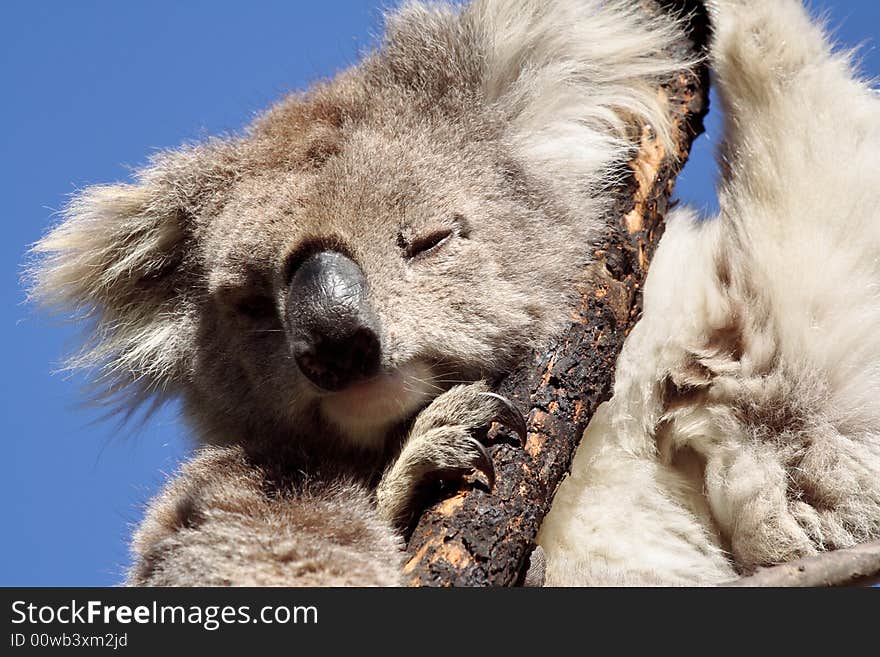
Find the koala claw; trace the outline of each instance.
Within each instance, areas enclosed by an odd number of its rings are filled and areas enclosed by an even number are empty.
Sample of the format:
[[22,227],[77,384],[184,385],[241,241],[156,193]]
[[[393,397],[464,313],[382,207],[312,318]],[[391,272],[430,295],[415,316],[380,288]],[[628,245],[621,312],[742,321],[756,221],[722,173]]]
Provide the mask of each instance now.
[[475,439],[471,439],[474,447],[478,451],[472,467],[476,470],[483,473],[486,477],[489,489],[494,488],[496,477],[494,464],[485,447],[482,443]]
[[499,423],[513,431],[518,435],[522,446],[525,446],[527,438],[527,425],[525,419],[521,413],[511,401],[501,395],[491,392],[481,392],[480,396],[492,398],[499,403],[499,410],[493,420]]
[[457,478],[471,470],[484,474],[490,491],[496,483],[495,466],[486,448],[479,438],[481,430],[496,422],[515,431],[523,443],[527,435],[526,420],[510,401],[495,393],[489,392],[486,382],[479,381],[472,384],[456,386],[437,397],[416,419],[398,458],[386,471],[377,487],[376,498],[381,513],[395,524],[405,524],[413,507],[421,483],[427,480]]

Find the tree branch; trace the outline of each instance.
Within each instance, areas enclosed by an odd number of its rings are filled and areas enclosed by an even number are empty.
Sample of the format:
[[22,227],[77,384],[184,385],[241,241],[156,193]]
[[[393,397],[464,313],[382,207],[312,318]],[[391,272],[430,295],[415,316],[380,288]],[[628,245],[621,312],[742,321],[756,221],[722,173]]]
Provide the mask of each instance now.
[[[508,376],[497,390],[527,412],[529,435],[524,451],[514,447],[516,439],[497,426],[490,431],[491,453],[498,477],[492,492],[466,481],[459,490],[423,513],[408,542],[408,560],[403,569],[406,582],[419,586],[510,586],[522,581],[524,567],[543,518],[549,510],[555,491],[567,472],[581,436],[598,405],[610,396],[616,359],[626,336],[641,313],[641,290],[651,257],[664,228],[663,222],[676,176],[686,161],[693,139],[702,132],[702,119],[708,108],[708,76],[703,68],[664,83],[657,91],[667,100],[673,117],[675,149],[669,152],[648,127],[641,127],[641,146],[616,194],[615,216],[618,220],[607,228],[579,290],[580,302],[573,311],[571,325],[547,351],[534,354],[530,362]],[[709,26],[704,13],[696,12],[693,16],[690,41],[670,46],[692,56],[706,44]],[[698,8],[699,3],[677,1],[674,5]]]
[[797,560],[784,564],[760,569],[751,575],[722,585],[732,587],[815,587],[857,585],[872,585],[880,583],[880,540],[849,548],[839,550]]

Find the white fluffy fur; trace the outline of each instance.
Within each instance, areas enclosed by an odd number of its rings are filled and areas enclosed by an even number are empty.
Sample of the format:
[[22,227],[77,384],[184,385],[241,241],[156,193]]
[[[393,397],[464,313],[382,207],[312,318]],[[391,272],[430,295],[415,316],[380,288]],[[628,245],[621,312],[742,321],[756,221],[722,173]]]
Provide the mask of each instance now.
[[645,288],[644,318],[630,335],[619,362],[614,397],[595,417],[538,539],[547,554],[548,584],[706,584],[727,581],[739,571],[880,537],[880,108],[880,100],[854,73],[847,54],[833,54],[826,37],[797,0],[720,0],[711,4],[716,30],[711,59],[727,114],[719,218],[701,224],[686,210],[671,218]]
[[689,64],[669,55],[665,46],[676,38],[677,25],[666,16],[651,17],[635,2],[615,0],[583,0],[562,2],[477,0],[467,10],[487,46],[485,95],[510,115],[510,139],[536,169],[553,171],[556,183],[571,186],[576,194],[583,197],[584,185],[596,187],[606,183],[594,173],[633,148],[627,130],[632,116],[641,118],[668,139],[667,111],[656,92],[655,80],[684,69]]
[[74,319],[87,322],[84,348],[67,362],[67,367],[93,372],[94,400],[130,415],[141,403],[158,403],[168,396],[184,369],[195,330],[187,299],[176,298],[167,275],[184,258],[186,218],[209,204],[214,191],[228,175],[229,159],[224,156],[235,148],[216,139],[198,147],[186,147],[154,156],[149,166],[137,172],[135,184],[96,185],[80,191],[63,210],[62,221],[32,248],[36,259],[28,270],[33,300],[71,312]]

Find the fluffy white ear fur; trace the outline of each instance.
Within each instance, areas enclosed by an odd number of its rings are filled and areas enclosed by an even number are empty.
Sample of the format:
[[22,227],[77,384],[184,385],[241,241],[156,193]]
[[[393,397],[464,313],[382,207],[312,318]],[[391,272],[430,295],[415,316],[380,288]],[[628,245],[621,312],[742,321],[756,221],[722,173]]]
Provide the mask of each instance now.
[[855,76],[847,53],[836,54],[798,0],[716,0],[711,6],[716,31],[711,58],[727,114],[719,218],[701,223],[685,210],[671,218],[646,284],[643,319],[630,336],[619,361],[614,396],[593,421],[538,539],[546,552],[548,585],[635,583],[704,584],[726,581],[740,571],[880,537],[880,207],[880,99]]
[[[505,127],[504,137],[534,177],[555,191],[561,206],[568,205],[580,218],[601,214],[602,193],[633,153],[632,119],[651,125],[664,138],[668,138],[667,109],[656,92],[657,82],[694,64],[668,53],[668,43],[680,41],[682,25],[663,12],[651,17],[639,3],[626,0],[474,0],[457,15],[450,6],[410,3],[388,20],[392,43],[403,34],[417,34],[423,39],[434,38],[423,46],[426,50],[448,52],[445,70],[428,76],[418,71],[409,71],[423,85],[436,84],[438,78],[448,77],[450,84],[475,79],[479,100],[491,108]],[[473,70],[473,51],[479,53],[477,70]],[[456,56],[456,49],[468,49],[468,56]],[[411,61],[399,61],[401,69],[411,65]],[[401,29],[418,24],[419,30]]]
[[471,21],[485,48],[484,95],[488,102],[497,104],[509,119],[509,139],[537,170],[551,170],[556,180],[583,192],[585,185],[598,189],[608,181],[596,176],[596,172],[631,155],[632,141],[626,132],[633,116],[653,126],[664,138],[668,138],[667,111],[656,92],[656,82],[690,65],[668,54],[668,44],[680,38],[680,26],[664,14],[651,18],[637,3],[614,0],[574,0],[547,2],[540,0],[478,0],[467,8],[465,18]]
[[159,393],[180,367],[190,324],[176,271],[184,253],[184,244],[191,227],[187,219],[204,190],[199,163],[204,154],[199,148],[158,155],[149,166],[139,172],[135,184],[96,185],[79,192],[65,208],[61,222],[32,248],[36,261],[29,273],[32,297],[38,302],[58,308],[86,323],[84,349],[68,361],[69,367],[96,371],[94,395],[98,402],[132,409],[153,393]]

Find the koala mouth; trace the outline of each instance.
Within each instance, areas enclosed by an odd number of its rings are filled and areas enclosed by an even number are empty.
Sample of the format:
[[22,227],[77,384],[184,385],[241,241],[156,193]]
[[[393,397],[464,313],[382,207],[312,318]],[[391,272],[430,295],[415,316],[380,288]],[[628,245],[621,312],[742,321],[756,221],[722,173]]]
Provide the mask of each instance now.
[[419,361],[412,361],[336,392],[322,396],[320,402],[322,416],[336,427],[351,441],[362,446],[381,448],[388,428],[408,418],[442,392],[442,388],[431,381],[434,377],[430,365]]
[[292,354],[300,373],[309,382],[317,398],[321,416],[343,436],[356,445],[381,449],[391,427],[410,418],[444,390],[431,364],[424,358],[415,357],[395,367],[383,367],[382,324],[369,299],[369,285],[361,266],[347,254],[335,248],[309,251],[301,248],[292,254],[286,269],[289,280],[284,315],[284,324]]

